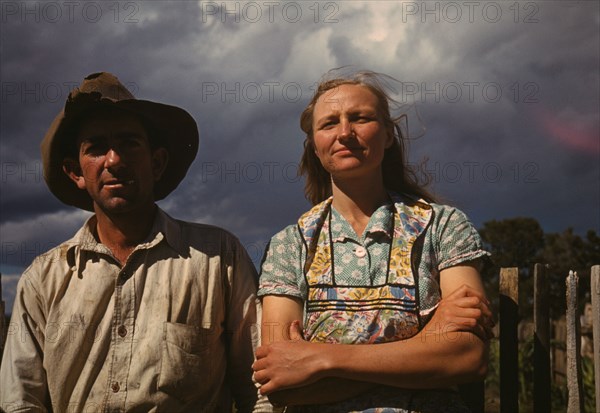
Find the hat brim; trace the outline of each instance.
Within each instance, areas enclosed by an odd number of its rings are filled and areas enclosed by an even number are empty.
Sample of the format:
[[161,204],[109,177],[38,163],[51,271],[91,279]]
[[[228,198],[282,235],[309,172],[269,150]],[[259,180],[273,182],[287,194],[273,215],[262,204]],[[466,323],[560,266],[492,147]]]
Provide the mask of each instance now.
[[69,140],[75,141],[74,129],[82,114],[95,107],[108,106],[141,116],[152,127],[157,129],[156,134],[169,153],[169,160],[165,170],[160,180],[156,182],[154,189],[154,196],[155,200],[163,199],[176,188],[185,176],[197,153],[199,138],[197,124],[188,112],[178,107],[145,100],[133,99],[114,101],[108,98],[103,98],[87,105],[78,105],[78,110],[67,109],[60,112],[50,126],[41,144],[42,161],[44,168],[44,178],[51,192],[63,203],[93,212],[93,202],[87,191],[79,189],[63,170],[64,159],[68,156],[64,148],[69,144]]

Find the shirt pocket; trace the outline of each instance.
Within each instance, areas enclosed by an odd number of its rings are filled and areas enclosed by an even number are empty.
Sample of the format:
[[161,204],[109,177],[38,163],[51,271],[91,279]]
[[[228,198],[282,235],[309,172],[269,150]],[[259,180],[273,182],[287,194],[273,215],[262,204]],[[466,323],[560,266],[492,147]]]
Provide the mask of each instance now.
[[204,398],[210,389],[210,382],[214,372],[212,366],[215,362],[211,358],[211,350],[217,340],[217,333],[214,329],[177,323],[165,322],[163,328],[163,339],[161,345],[161,354],[160,371],[158,379],[158,390],[163,392],[176,399],[186,403],[196,399]]

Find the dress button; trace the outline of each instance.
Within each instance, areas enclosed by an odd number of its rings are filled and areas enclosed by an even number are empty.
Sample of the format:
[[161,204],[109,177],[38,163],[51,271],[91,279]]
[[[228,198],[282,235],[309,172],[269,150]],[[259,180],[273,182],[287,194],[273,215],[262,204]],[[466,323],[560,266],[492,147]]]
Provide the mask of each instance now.
[[365,257],[367,253],[367,252],[365,248],[361,246],[358,246],[354,251],[355,255],[359,258]]
[[127,330],[125,326],[121,325],[118,329],[118,335],[121,337],[125,337],[127,333]]
[[112,386],[111,387],[112,391],[115,393],[119,391],[120,390],[120,386],[118,382],[113,382]]

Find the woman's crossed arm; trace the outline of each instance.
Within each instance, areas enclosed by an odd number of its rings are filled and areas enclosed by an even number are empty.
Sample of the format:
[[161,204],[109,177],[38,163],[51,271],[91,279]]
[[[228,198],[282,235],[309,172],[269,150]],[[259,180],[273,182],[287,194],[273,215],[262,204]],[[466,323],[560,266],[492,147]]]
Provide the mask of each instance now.
[[406,340],[374,345],[351,345],[312,343],[301,339],[302,302],[298,299],[281,296],[266,296],[263,300],[262,345],[257,351],[257,360],[254,364],[255,378],[261,385],[261,393],[268,395],[275,405],[316,404],[340,401],[361,393],[378,384],[412,389],[445,387],[479,379],[485,376],[487,369],[487,338],[491,337],[492,317],[476,266],[462,265],[442,270],[440,276],[442,299],[429,323],[416,335]]

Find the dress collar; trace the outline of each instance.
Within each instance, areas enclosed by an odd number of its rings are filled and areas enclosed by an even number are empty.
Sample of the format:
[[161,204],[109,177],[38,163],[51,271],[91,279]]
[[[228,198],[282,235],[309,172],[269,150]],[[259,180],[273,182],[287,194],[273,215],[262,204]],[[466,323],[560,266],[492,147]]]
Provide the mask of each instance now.
[[[404,229],[408,234],[419,235],[428,224],[432,214],[432,207],[427,201],[409,195],[388,191],[389,196],[404,225]],[[328,199],[316,205],[310,210],[301,216],[298,221],[298,227],[307,245],[310,246],[316,242],[315,237],[318,237],[321,228],[330,211],[333,197],[329,197]],[[417,221],[420,224],[414,225]]]

